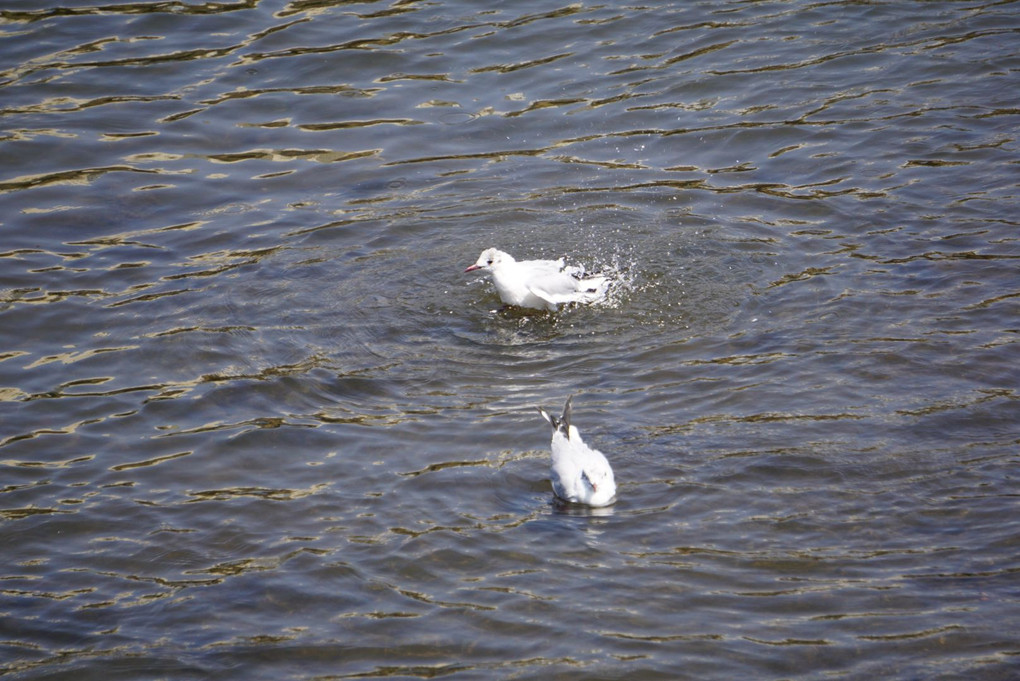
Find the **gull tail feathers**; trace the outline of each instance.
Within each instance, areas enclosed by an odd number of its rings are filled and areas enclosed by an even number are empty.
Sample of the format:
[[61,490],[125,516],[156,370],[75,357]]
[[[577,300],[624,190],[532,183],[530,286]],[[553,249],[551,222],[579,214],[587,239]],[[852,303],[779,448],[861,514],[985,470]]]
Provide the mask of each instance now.
[[579,291],[584,302],[594,302],[605,297],[612,282],[608,277],[599,275],[580,280],[580,285]]
[[540,407],[536,408],[545,420],[547,420],[555,431],[562,432],[568,440],[570,437],[570,423],[572,411],[572,396],[569,396],[566,402],[562,415],[558,418],[550,414]]

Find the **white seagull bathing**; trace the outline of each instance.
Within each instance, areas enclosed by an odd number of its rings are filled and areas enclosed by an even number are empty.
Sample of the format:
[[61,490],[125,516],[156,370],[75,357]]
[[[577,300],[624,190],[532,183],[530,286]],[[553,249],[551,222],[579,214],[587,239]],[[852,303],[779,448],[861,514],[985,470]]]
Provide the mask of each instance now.
[[559,305],[567,303],[590,303],[604,298],[611,280],[604,276],[593,276],[585,278],[583,266],[565,266],[563,258],[556,260],[530,260],[517,262],[511,255],[494,248],[490,248],[482,252],[476,263],[464,271],[484,270],[491,274],[496,289],[504,304],[549,311],[556,311]]
[[552,457],[551,478],[555,495],[568,502],[579,503],[594,507],[607,506],[615,501],[616,485],[613,471],[606,457],[600,452],[587,446],[583,441],[576,427],[570,424],[572,395],[567,401],[562,416],[558,419],[539,407],[538,411],[549,422],[553,429],[551,445]]

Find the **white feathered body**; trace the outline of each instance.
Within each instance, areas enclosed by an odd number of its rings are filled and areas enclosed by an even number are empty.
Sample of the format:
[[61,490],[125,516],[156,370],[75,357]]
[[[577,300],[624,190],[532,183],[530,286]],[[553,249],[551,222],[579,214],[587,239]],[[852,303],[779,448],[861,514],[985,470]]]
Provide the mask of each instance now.
[[616,493],[615,477],[609,462],[601,452],[586,445],[575,427],[571,426],[569,438],[559,431],[554,432],[551,445],[552,455],[551,477],[554,491],[558,497],[567,501],[597,507],[609,505],[614,500]]
[[491,247],[483,252],[476,263],[466,270],[471,271],[481,269],[490,273],[497,292],[504,304],[542,310],[555,311],[561,303],[592,303],[604,297],[610,284],[608,278],[603,276],[584,277],[583,267],[565,265],[564,260],[537,260],[517,261],[510,255]]
[[569,424],[571,403],[569,398],[563,416],[557,420],[539,407],[540,414],[553,426],[551,446],[552,461],[551,468],[551,482],[555,494],[565,501],[597,507],[609,505],[615,501],[616,491],[615,475],[604,454],[584,443],[577,428]]

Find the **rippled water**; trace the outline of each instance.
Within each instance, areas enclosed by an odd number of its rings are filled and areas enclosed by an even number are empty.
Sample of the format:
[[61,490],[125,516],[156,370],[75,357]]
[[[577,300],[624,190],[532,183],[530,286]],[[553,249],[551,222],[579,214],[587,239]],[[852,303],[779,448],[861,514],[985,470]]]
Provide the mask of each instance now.
[[[1016,484],[1020,432],[1020,202],[1017,189],[1020,2],[681,2],[644,5],[316,0],[98,3],[70,0],[0,4],[0,542],[0,677],[23,679],[256,678],[1009,679],[1020,669],[1020,517]],[[525,258],[560,256],[619,273],[609,302],[550,315],[501,311],[490,283],[462,272],[489,245]],[[533,406],[557,409],[573,393],[577,426],[615,465],[620,501],[600,514],[554,504],[548,478],[548,429]]]

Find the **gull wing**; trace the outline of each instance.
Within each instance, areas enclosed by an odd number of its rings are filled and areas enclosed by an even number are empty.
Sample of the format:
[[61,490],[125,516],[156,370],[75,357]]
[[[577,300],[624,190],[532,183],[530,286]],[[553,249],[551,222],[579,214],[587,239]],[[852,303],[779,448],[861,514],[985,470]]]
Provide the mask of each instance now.
[[605,277],[595,277],[588,279],[578,280],[562,274],[555,277],[549,277],[530,283],[528,288],[531,293],[545,301],[554,305],[573,302],[590,303],[600,300],[606,295],[609,285],[609,280]]
[[577,280],[557,270],[538,274],[528,280],[527,287],[531,293],[551,304],[556,304],[574,301],[577,291]]
[[564,270],[564,258],[556,260],[530,260],[518,262],[517,265],[527,274],[535,276],[558,273]]

